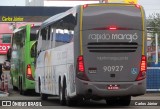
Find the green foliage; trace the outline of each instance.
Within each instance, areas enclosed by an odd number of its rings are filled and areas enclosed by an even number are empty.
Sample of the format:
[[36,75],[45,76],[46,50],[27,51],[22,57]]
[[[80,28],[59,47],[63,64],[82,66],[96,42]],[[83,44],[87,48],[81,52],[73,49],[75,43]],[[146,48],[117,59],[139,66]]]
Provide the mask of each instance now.
[[154,38],[155,34],[158,34],[159,38],[158,36],[158,42],[160,45],[160,13],[153,13],[153,14],[149,16],[149,19],[148,17],[146,24],[147,22],[147,27],[150,27],[150,29],[148,28],[149,31],[147,32],[151,32],[151,33],[153,37],[152,36],[152,41],[151,45],[154,46],[155,46],[155,36]]
[[152,27],[155,29],[153,29],[156,34],[157,32],[159,36],[160,34],[160,13],[153,13],[151,16],[150,14],[147,24],[148,27]]

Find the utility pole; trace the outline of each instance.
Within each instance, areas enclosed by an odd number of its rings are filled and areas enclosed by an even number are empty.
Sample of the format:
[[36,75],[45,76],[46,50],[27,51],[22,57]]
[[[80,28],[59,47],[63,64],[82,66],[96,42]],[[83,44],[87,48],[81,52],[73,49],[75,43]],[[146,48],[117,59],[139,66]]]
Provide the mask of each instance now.
[[158,34],[156,32],[155,37],[155,41],[156,49],[156,53],[155,51],[156,55],[155,53],[156,57],[155,64],[158,64],[158,53],[159,49],[158,44]]

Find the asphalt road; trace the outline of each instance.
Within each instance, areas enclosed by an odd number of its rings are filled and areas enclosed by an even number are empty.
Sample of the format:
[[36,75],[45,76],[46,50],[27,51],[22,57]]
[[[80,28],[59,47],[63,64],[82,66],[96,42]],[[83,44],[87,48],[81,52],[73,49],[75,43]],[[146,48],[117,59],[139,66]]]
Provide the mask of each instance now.
[[[0,98],[0,100],[5,101],[12,101],[13,105],[12,103],[12,106],[5,106],[0,106],[0,109],[99,109],[103,108],[122,109],[141,109],[145,108],[146,109],[159,109],[160,107],[160,93],[148,93],[142,96],[136,97],[132,97],[132,101],[130,106],[125,107],[121,106],[107,106],[105,102],[105,101],[87,101],[84,103],[80,103],[76,106],[75,107],[61,106],[59,102],[58,97],[49,97],[49,99],[45,101],[41,101],[39,96],[33,93],[29,95],[24,96],[19,94],[19,92],[17,91],[12,91],[8,97],[4,97]],[[23,102],[37,102],[42,103],[40,104],[44,106],[33,106],[35,107],[29,106],[31,107],[26,106],[20,107],[22,106],[13,106],[17,104],[13,103],[14,102],[20,102],[18,101]],[[158,103],[158,107],[156,104],[156,106],[152,105],[153,106],[143,106],[145,105],[143,104],[147,102]],[[139,107],[138,105],[139,102]]]
[[[28,93],[30,94],[23,96],[25,95],[20,95],[18,91],[13,91],[11,85],[9,85],[9,91],[10,95],[7,97],[0,97],[0,105],[2,105],[2,102],[5,103],[5,101],[11,101],[12,106],[0,106],[0,109],[101,109],[108,108],[115,109],[119,108],[117,109],[144,109],[142,108],[149,109],[160,109],[160,92],[158,93],[146,93],[145,95],[136,97],[132,97],[132,100],[130,106],[125,106],[127,107],[121,106],[107,106],[105,102],[106,101],[87,101],[84,103],[80,103],[76,106],[75,107],[61,106],[59,102],[58,97],[49,97],[49,99],[45,101],[41,101],[39,95],[38,95],[34,93]],[[43,105],[41,106],[21,106],[23,103],[29,105],[27,104],[31,102],[35,102],[40,103],[37,105]],[[153,104],[151,106],[147,106],[148,101],[149,102]],[[21,104],[18,104],[19,103],[17,102],[21,102]],[[17,104],[19,105],[18,107]],[[8,73],[7,71],[6,73]]]

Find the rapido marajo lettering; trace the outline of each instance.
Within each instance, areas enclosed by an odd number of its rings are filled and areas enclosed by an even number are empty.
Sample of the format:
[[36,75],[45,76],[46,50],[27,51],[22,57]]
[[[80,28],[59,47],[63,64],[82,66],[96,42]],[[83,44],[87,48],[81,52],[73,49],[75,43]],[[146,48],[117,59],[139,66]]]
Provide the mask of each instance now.
[[88,39],[93,40],[97,40],[95,41],[99,42],[99,40],[128,40],[128,42],[130,42],[134,41],[138,39],[137,33],[131,34],[104,34],[106,33],[100,34],[95,34],[97,33],[93,34],[89,34],[89,35]]

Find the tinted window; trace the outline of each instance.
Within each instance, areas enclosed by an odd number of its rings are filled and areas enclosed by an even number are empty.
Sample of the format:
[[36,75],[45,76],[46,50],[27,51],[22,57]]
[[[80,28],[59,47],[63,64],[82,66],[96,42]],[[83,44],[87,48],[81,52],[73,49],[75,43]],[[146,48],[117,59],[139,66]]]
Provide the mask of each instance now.
[[83,15],[83,28],[84,30],[88,29],[99,28],[103,27],[114,26],[114,25],[122,28],[126,28],[137,29],[142,30],[142,22],[141,13],[140,9],[133,6],[90,6],[86,8],[84,8]]
[[36,27],[32,27],[31,30],[30,37],[31,35],[30,40],[31,41],[37,40],[37,35],[36,35],[38,31],[39,27],[40,26],[34,26]]
[[37,42],[36,42],[32,45],[31,50],[31,56],[32,58],[36,57],[36,50]]
[[2,37],[2,42],[5,43],[11,43],[11,34],[3,34]]

